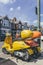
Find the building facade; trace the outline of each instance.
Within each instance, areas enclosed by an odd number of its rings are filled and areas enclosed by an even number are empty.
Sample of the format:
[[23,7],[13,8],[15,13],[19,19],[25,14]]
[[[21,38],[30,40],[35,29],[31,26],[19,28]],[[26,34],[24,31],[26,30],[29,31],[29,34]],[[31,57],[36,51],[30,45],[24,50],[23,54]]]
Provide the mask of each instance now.
[[9,19],[6,15],[5,17],[0,17],[0,40],[4,40],[5,37],[7,32],[9,32],[10,34],[11,30],[11,24]]
[[14,18],[10,21],[13,21],[11,23],[11,27],[13,39],[15,39],[15,37],[16,33],[20,33],[20,32],[22,29],[22,25],[21,21],[19,21],[15,18]]
[[22,29],[25,30],[29,29],[29,25],[28,27],[27,22],[23,22],[22,25]]

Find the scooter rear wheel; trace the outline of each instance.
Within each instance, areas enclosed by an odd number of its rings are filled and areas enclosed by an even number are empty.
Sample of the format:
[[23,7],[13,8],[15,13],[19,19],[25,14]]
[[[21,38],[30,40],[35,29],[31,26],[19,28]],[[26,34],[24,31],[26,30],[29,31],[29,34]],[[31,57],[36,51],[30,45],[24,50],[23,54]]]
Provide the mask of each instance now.
[[34,52],[34,58],[37,59],[40,55],[41,57],[41,53],[37,51],[39,50],[35,49]]
[[9,52],[4,48],[2,48],[2,52],[5,54],[9,54]]

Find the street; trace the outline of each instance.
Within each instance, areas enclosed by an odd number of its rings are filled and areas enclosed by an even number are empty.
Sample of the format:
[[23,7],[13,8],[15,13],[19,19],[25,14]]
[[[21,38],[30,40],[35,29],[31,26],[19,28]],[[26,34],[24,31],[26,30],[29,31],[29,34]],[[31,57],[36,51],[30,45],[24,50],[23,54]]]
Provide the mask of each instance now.
[[3,42],[0,42],[0,57],[2,58],[9,59],[16,63],[18,65],[42,65],[43,63],[43,42],[41,42],[41,47],[42,51],[41,49],[42,54],[41,57],[40,57],[37,59],[32,59],[31,61],[27,62],[23,61],[20,59],[14,58],[16,57],[11,57],[10,53],[9,55],[5,54],[2,53],[2,48]]

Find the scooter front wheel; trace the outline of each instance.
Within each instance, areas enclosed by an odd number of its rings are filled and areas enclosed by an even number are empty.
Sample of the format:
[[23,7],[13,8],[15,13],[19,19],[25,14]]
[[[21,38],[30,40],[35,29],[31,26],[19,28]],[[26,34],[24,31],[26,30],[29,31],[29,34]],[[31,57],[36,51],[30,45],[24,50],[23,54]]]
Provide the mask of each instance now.
[[41,56],[41,55],[40,51],[39,53],[37,49],[38,48],[34,49],[34,56],[32,56],[36,59]]
[[30,56],[27,51],[26,51],[22,59],[25,61],[29,61],[30,60]]
[[23,61],[29,61],[30,60],[30,56],[27,50],[25,51],[26,50],[22,51],[16,51],[13,53],[15,57],[21,58]]

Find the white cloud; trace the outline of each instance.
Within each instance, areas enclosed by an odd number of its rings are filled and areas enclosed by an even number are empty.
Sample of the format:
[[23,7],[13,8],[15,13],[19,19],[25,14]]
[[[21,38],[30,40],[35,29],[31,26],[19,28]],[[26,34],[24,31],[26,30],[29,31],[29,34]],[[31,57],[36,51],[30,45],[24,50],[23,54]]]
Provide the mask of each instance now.
[[7,4],[9,1],[10,0],[0,0],[0,3]]
[[10,3],[16,2],[16,0],[10,0]]
[[40,14],[40,16],[43,16],[43,14]]
[[[39,21],[35,20],[33,22],[34,25],[38,26],[38,22]],[[43,28],[43,22],[40,22],[40,24]]]
[[33,24],[36,24],[37,22],[37,20],[35,20],[34,19]]
[[19,6],[18,5],[17,10],[21,10],[21,7]]
[[34,20],[33,23],[35,26],[39,26],[37,24],[37,20]]
[[16,2],[16,0],[0,0],[0,3],[6,4]]
[[10,7],[10,11],[13,11],[15,9],[11,8]]
[[43,27],[43,22],[41,22],[41,26]]

